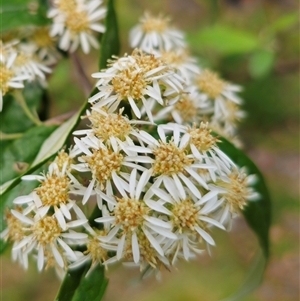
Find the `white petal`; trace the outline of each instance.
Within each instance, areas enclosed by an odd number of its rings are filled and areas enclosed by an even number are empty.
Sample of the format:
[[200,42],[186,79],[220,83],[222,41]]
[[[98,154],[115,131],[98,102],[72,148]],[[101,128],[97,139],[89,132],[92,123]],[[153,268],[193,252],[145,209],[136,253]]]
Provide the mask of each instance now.
[[132,245],[133,259],[135,263],[138,263],[140,259],[140,252],[138,242],[137,236],[135,231],[132,235]]
[[215,245],[215,243],[212,237],[206,232],[198,226],[195,226],[195,229],[204,240],[211,245]]
[[44,263],[44,250],[42,245],[40,245],[38,249],[38,257],[37,259],[38,271],[41,271],[43,269]]
[[54,245],[52,243],[51,248],[52,252],[55,259],[59,266],[63,268],[64,266],[64,262],[62,257],[60,253]]
[[13,210],[12,208],[11,213],[22,222],[26,224],[33,225],[34,225],[34,221],[23,215],[19,212],[15,210]]
[[58,238],[57,239],[58,242],[61,246],[72,259],[73,260],[75,261],[77,258],[77,257],[74,252],[62,239]]
[[116,255],[118,260],[120,260],[122,258],[124,246],[125,245],[125,241],[126,235],[124,234],[121,238],[118,244],[117,254]]

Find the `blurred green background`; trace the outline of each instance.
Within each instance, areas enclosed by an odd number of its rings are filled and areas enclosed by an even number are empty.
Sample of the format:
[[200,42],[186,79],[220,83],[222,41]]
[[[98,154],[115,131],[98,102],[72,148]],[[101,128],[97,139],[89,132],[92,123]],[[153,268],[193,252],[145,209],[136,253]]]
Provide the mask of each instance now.
[[[299,28],[298,1],[288,0],[157,0],[148,1],[134,0],[128,1],[116,0],[116,8],[119,19],[122,53],[130,52],[127,39],[129,29],[136,24],[145,10],[170,16],[174,26],[186,32],[192,54],[198,58],[201,66],[208,67],[218,72],[225,79],[244,86],[242,96],[245,101],[246,119],[241,126],[240,135],[244,141],[245,150],[262,171],[265,176],[272,198],[272,211],[273,221],[270,233],[271,245],[271,256],[262,285],[253,293],[242,300],[249,301],[299,301]],[[139,280],[139,272],[122,267],[113,267],[107,272],[110,281],[104,301],[215,301],[227,296],[238,288],[247,272],[252,258],[258,247],[257,241],[242,217],[235,220],[231,233],[215,232],[217,247],[213,248],[211,257],[206,254],[193,262],[179,264],[177,270],[163,273],[161,283],[153,279]],[[53,301],[59,286],[59,282],[51,270],[38,275],[35,266],[31,266],[29,272],[25,272],[18,266],[9,260],[10,255],[8,249],[1,261],[2,290],[0,299],[4,301]],[[76,109],[86,99],[80,85],[80,80],[71,61],[64,59],[57,67],[50,79],[49,90],[52,116]],[[78,54],[84,62],[86,76],[97,71],[97,51],[88,56]]]

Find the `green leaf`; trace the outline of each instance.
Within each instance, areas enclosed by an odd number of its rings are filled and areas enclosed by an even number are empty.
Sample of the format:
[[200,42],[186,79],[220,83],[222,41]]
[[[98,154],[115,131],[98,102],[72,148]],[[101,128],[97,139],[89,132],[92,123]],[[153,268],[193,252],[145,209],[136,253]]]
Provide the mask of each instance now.
[[38,1],[26,0],[2,0],[0,9],[1,29],[1,33],[18,27],[23,27],[29,25],[44,25],[51,22],[47,19],[46,15],[47,9],[45,5],[41,5]]
[[100,301],[104,294],[108,283],[108,280],[105,278],[104,267],[99,265],[93,269],[91,273],[87,276],[86,276],[89,266],[85,265],[75,270],[68,271],[66,276],[54,301]]
[[269,256],[269,233],[271,222],[271,203],[269,193],[262,174],[249,157],[241,150],[237,148],[223,137],[219,145],[220,149],[224,152],[240,167],[246,167],[248,174],[254,174],[257,176],[257,180],[253,187],[260,195],[260,199],[256,201],[249,201],[243,212],[243,214],[248,224],[256,235],[260,244],[262,251],[261,253],[257,255],[252,264],[248,274],[243,283],[236,293],[222,301],[233,301],[240,300],[254,290],[260,285]]
[[[32,161],[30,168],[23,174],[15,178],[4,183],[0,187],[0,196],[11,189],[19,183],[22,176],[26,174],[30,174],[40,166],[48,160],[63,147],[66,141],[70,134],[76,126],[82,114],[86,107],[86,102],[79,111],[78,113],[73,116],[65,122],[59,127],[49,136],[44,137],[44,139],[35,149],[31,147],[33,152],[35,152],[35,156]],[[34,134],[31,139],[35,140]]]
[[268,75],[272,69],[273,66],[275,61],[275,53],[271,51],[265,50],[258,50],[251,55],[249,62],[249,72],[252,77],[256,78],[260,78]]
[[276,19],[270,26],[269,29],[275,32],[278,32],[287,30],[297,24],[299,16],[298,17],[298,12],[293,12],[291,13],[282,15],[281,17],[277,18]]
[[[0,125],[0,130],[5,133],[19,133],[24,132],[30,128],[34,123],[29,119],[20,106],[15,100],[12,94],[9,93],[4,96],[3,105],[3,109],[0,113],[1,122]],[[40,104],[41,99],[43,94],[43,88],[39,85],[33,82],[34,83],[27,83],[23,90],[23,94],[27,104],[28,108],[32,111],[36,111]]]
[[89,275],[81,280],[80,284],[77,289],[73,298],[72,297],[72,301],[97,301],[101,300],[105,292],[108,282],[108,281],[105,277],[105,270],[103,266],[98,265]]
[[99,66],[100,69],[106,68],[107,64],[107,60],[111,58],[113,54],[114,55],[119,55],[120,49],[120,45],[118,25],[117,18],[114,6],[114,0],[110,0],[108,1],[107,10],[107,14],[105,23],[106,29],[101,41],[101,46]]
[[259,42],[258,37],[251,33],[247,31],[239,30],[241,29],[232,28],[227,25],[217,24],[211,27],[207,27],[195,33],[189,34],[188,37],[193,47],[197,49],[204,50],[211,50],[220,53],[224,55],[241,54],[248,53],[254,50],[258,46]]
[[[9,93],[4,96],[3,101],[4,104],[2,112],[0,112],[0,131],[4,137],[7,135],[9,136],[17,134],[16,136],[19,136],[33,126],[33,122],[29,119],[11,93]],[[33,82],[31,83],[27,83],[22,91],[27,105],[31,112],[36,112],[40,105],[45,91],[38,83]],[[13,138],[9,139],[4,139],[0,140],[0,149],[3,150],[7,146],[13,142]]]
[[[35,158],[38,152],[40,147],[48,136],[53,132],[56,127],[54,126],[48,126],[42,125],[29,129],[21,138],[17,139],[12,143],[5,148],[1,153],[0,158],[0,175],[1,173],[0,185],[18,176],[23,173],[22,167],[26,163],[29,167]],[[19,161],[22,166],[17,166]]]
[[62,283],[59,291],[57,297],[56,295],[55,301],[71,301],[77,288],[80,284],[81,278],[85,275],[87,271],[87,266],[83,266],[77,269],[67,271],[67,273]]

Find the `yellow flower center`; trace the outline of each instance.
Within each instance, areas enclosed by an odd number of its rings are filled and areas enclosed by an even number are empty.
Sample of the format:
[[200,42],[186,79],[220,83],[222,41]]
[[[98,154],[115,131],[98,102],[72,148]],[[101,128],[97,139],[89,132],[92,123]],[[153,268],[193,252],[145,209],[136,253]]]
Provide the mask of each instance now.
[[175,204],[171,211],[172,211],[173,215],[172,216],[172,221],[174,226],[179,229],[179,232],[182,233],[185,228],[189,228],[190,230],[194,231],[194,227],[199,224],[198,211],[199,213],[200,208],[196,207],[194,203],[191,200],[187,199],[183,201]]
[[47,216],[42,219],[36,222],[32,227],[32,229],[34,236],[38,243],[43,245],[44,246],[51,243],[60,236],[62,231],[56,219],[50,216]]
[[76,5],[77,7],[75,0],[55,0],[55,3],[58,9],[63,12],[67,13],[71,13],[76,10]]
[[132,231],[133,231],[137,228],[142,225],[144,218],[142,217],[150,211],[150,210],[142,201],[134,199],[128,198],[117,198],[118,202],[116,206],[115,205],[114,214],[116,219],[115,223],[118,224],[122,224],[124,232],[126,233]]
[[184,172],[184,168],[192,164],[193,159],[187,157],[184,149],[180,149],[172,142],[166,143],[161,142],[159,147],[152,152],[155,156],[155,160],[153,164],[153,175],[168,175],[168,176],[182,172]]
[[186,53],[182,51],[181,52],[171,51],[162,51],[161,54],[161,59],[168,64],[175,65],[180,65],[185,62],[186,57]]
[[208,123],[205,123],[201,122],[200,127],[200,128],[195,127],[195,126],[188,131],[191,138],[189,143],[194,144],[199,151],[207,151],[213,147],[219,140],[215,137],[211,135],[211,130],[208,126]]
[[13,72],[6,67],[6,66],[1,64],[0,67],[0,86],[2,93],[3,96],[8,92],[9,88],[8,83],[11,79],[13,76]]
[[23,53],[19,53],[14,62],[14,65],[17,67],[21,67],[27,64],[29,64],[27,63],[31,61],[29,60],[31,60],[29,56],[28,56]]
[[163,18],[162,16],[156,17],[154,17],[149,14],[147,14],[144,19],[142,23],[142,27],[143,31],[147,33],[155,31],[160,33],[165,31],[168,27],[169,19],[167,18]]
[[175,110],[178,111],[181,117],[184,122],[191,122],[197,115],[197,109],[194,103],[189,97],[185,96],[186,97],[182,97],[175,105]]
[[65,176],[59,176],[54,174],[52,175],[48,174],[46,178],[41,184],[40,186],[35,189],[36,192],[40,198],[44,206],[58,206],[58,205],[67,203],[69,199],[69,187],[70,183],[69,179]]
[[87,245],[87,250],[83,253],[86,254],[90,254],[93,262],[98,262],[102,263],[103,262],[108,258],[107,254],[107,250],[106,250],[100,246],[100,243],[97,237],[92,237]]
[[151,54],[147,54],[137,49],[135,49],[132,53],[132,57],[134,57],[136,62],[143,71],[143,73],[145,73],[149,71],[164,65],[162,61],[158,58]]
[[128,97],[132,97],[135,100],[139,100],[143,94],[143,91],[146,86],[146,82],[144,78],[144,73],[141,72],[132,67],[128,67],[130,68],[123,70],[116,75],[112,80],[113,89],[119,96],[122,100],[126,100]]
[[37,28],[31,38],[32,38],[33,42],[39,46],[40,48],[45,47],[49,47],[54,45],[53,39],[50,37],[49,33],[49,29],[46,27],[40,27],[42,28]]
[[126,118],[120,114],[111,114],[105,115],[100,113],[93,109],[89,118],[92,123],[92,127],[93,131],[97,137],[106,141],[111,137],[116,137],[123,141],[124,141],[126,136],[131,132],[132,128],[129,122]]
[[73,12],[68,14],[66,20],[66,26],[72,33],[77,34],[83,31],[87,31],[89,28],[89,22],[87,14],[85,11],[73,11]]
[[217,74],[208,70],[204,70],[198,78],[196,82],[202,92],[207,93],[210,98],[214,99],[220,95],[224,88],[226,84],[224,81],[219,78]]
[[[5,214],[6,221],[7,225],[8,231],[7,237],[4,239],[8,239],[13,242],[18,242],[22,240],[24,238],[26,230],[24,229],[22,224],[20,220],[15,217],[8,209]],[[21,210],[20,208],[16,208],[17,211],[21,212]]]
[[106,181],[111,179],[113,171],[118,172],[120,171],[123,160],[123,155],[119,153],[115,153],[115,152],[109,149],[100,149],[98,150],[94,150],[92,156],[83,156],[83,158],[87,163],[93,175],[97,180],[100,184],[104,184]]
[[63,150],[61,150],[56,157],[54,161],[57,165],[60,171],[63,167],[66,162],[67,162],[67,169],[69,168],[73,161],[72,157],[71,159],[70,157],[68,153],[67,153]]
[[247,185],[247,175],[243,173],[241,173],[236,170],[235,170],[230,174],[229,175],[229,182],[225,182],[221,181],[216,184],[220,186],[226,188],[227,192],[223,194],[224,198],[226,199],[230,206],[230,211],[234,213],[238,212],[240,210],[238,209],[243,209],[247,203],[247,199],[249,195],[249,189]]

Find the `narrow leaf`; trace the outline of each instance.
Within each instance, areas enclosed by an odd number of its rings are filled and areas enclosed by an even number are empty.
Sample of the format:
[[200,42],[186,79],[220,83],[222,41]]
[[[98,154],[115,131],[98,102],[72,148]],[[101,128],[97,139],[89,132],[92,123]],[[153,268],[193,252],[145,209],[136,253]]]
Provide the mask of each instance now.
[[83,266],[75,270],[67,271],[67,273],[62,283],[59,291],[57,297],[56,295],[55,301],[70,301],[72,300],[76,290],[82,278],[85,274],[87,271],[87,266]]
[[77,289],[73,298],[72,297],[72,301],[100,301],[102,298],[105,292],[108,282],[109,281],[105,278],[104,271],[105,271],[103,266],[98,265],[89,275],[81,280],[80,284]]
[[118,55],[120,50],[120,45],[117,18],[114,6],[114,0],[110,0],[108,1],[107,10],[107,14],[105,23],[106,29],[106,30],[102,38],[101,45],[100,57],[99,66],[100,69],[106,68],[107,64],[107,60],[111,58],[113,54],[114,55]]
[[2,150],[0,157],[0,171],[1,175],[0,184],[2,184],[24,173],[23,167],[27,171],[26,164],[28,168],[38,153],[40,147],[48,136],[53,132],[56,127],[54,126],[46,126],[42,125],[29,129],[21,138],[17,139],[12,143]]

